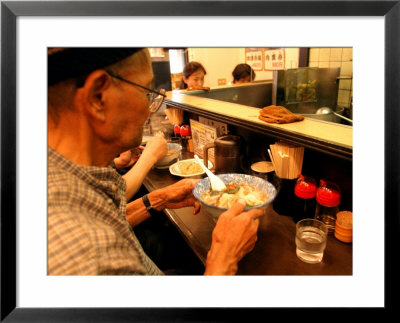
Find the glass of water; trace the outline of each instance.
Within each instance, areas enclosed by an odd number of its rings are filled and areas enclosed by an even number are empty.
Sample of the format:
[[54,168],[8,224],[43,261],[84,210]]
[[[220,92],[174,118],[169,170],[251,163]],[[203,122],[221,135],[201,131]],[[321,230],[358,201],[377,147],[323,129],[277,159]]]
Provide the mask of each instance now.
[[327,240],[327,229],[326,225],[322,222],[318,220],[314,219],[303,219],[296,224],[296,236],[295,240],[296,246],[296,254],[299,259],[307,263],[318,263],[322,261]]

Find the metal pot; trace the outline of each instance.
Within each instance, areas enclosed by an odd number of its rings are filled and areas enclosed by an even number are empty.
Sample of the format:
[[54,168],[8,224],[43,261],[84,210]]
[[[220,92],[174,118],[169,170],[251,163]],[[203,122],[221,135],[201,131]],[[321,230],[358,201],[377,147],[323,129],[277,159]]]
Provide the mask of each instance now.
[[241,137],[232,135],[227,135],[218,138],[212,143],[205,145],[203,151],[203,155],[204,163],[207,164],[208,162],[208,149],[215,148],[215,174],[230,173],[236,173],[241,171],[242,142]]
[[[347,118],[343,117],[344,109],[343,107],[337,107],[335,111],[331,111],[330,107],[328,111],[325,106],[324,108],[316,109],[312,112],[314,113],[300,113],[305,117],[306,117],[320,120],[325,121],[337,123],[342,123],[342,120],[346,119],[346,124],[350,123],[351,125],[353,121]],[[329,112],[327,113],[317,113],[318,109],[319,110],[323,112]],[[325,110],[320,110],[320,109],[324,109]]]
[[[316,115],[328,115],[332,114],[338,117],[351,123],[352,123],[352,120],[347,118],[336,112],[331,109],[332,108],[326,107],[321,107],[316,111]],[[343,112],[343,107],[342,110]]]

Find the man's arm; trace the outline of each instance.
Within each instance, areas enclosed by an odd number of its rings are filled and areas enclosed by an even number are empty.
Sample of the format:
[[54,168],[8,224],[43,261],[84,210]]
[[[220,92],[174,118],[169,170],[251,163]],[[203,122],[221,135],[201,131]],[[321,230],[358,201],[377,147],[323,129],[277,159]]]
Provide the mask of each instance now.
[[140,156],[141,157],[136,156],[132,153],[126,152],[119,157],[114,159],[114,163],[117,168],[124,168],[134,164],[128,172],[122,176],[126,182],[126,199],[129,200],[134,196],[142,184],[146,176],[156,162],[167,154],[168,150],[167,142],[164,138],[164,136],[156,135],[147,143]]
[[[200,203],[195,198],[192,193],[193,188],[199,180],[197,179],[183,179],[173,184],[163,188],[155,190],[147,194],[150,203],[153,208],[158,211],[164,210],[165,208],[176,209],[184,207],[193,206],[194,208],[194,214],[200,210]],[[150,217],[142,198],[141,198],[127,204],[127,209],[126,218],[130,225],[134,227]]]

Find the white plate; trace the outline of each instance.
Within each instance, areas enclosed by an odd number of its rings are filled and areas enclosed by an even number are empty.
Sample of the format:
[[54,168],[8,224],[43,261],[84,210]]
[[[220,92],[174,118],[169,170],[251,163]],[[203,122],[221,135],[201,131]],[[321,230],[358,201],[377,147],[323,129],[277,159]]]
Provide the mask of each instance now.
[[[179,164],[185,162],[190,162],[188,161],[195,162],[197,161],[194,159],[184,159],[186,160],[181,160],[175,163],[169,167],[169,170],[172,175],[183,177],[191,177],[201,175],[205,173],[203,170],[200,172],[187,175],[186,174],[182,174],[179,169]],[[213,166],[213,165],[209,160],[208,162],[208,167],[210,170]],[[203,159],[199,159],[202,161],[203,163]]]

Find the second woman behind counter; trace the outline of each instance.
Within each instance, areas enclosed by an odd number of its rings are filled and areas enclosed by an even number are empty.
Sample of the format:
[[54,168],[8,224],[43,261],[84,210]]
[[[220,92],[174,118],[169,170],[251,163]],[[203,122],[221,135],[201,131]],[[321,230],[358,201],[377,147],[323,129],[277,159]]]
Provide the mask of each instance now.
[[233,84],[238,84],[247,83],[253,81],[255,78],[255,73],[251,66],[247,64],[238,64],[235,68],[232,73],[233,79]]

